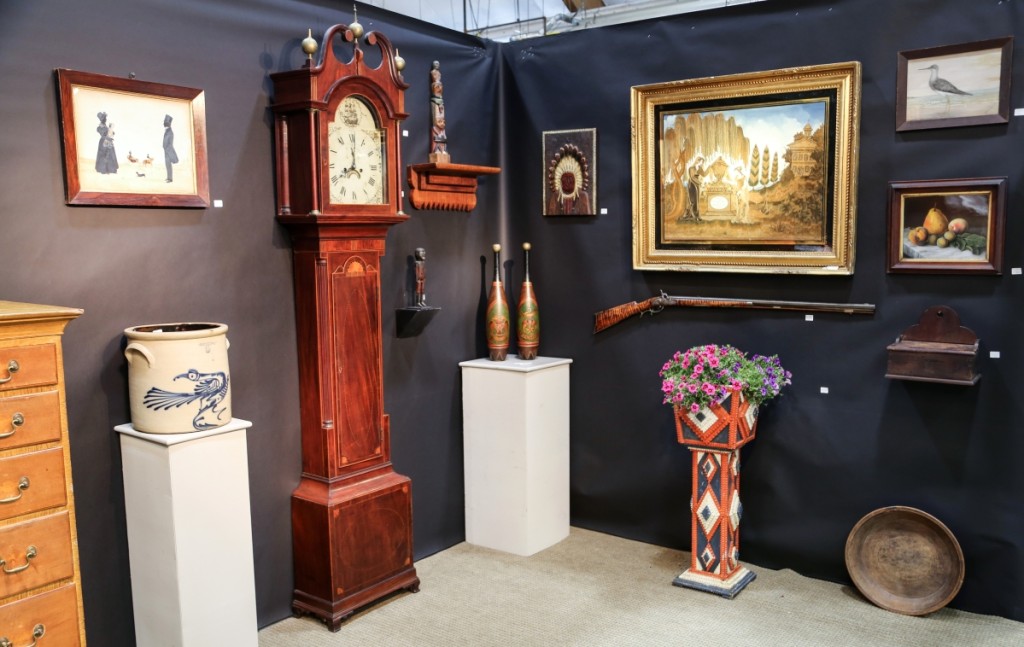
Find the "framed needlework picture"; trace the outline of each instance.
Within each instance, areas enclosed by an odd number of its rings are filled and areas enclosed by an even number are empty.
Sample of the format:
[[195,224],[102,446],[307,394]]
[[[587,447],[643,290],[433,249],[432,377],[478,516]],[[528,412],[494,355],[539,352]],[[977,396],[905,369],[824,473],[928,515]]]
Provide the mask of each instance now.
[[1009,121],[1010,77],[1013,37],[1004,38],[900,52],[898,56],[896,130],[901,131],[1005,123]]
[[1001,274],[1004,245],[1006,176],[985,178],[891,182],[889,190],[889,233],[888,272],[895,273],[966,274]]
[[67,204],[148,207],[209,207],[209,190],[204,92],[195,89],[62,69],[57,72]]
[[596,129],[578,129],[576,130],[544,131],[543,136],[543,216],[588,216],[597,214],[597,187]]
[[652,270],[844,275],[854,273],[855,208],[860,89],[860,63],[844,63],[661,83],[632,87],[633,151],[633,269]]

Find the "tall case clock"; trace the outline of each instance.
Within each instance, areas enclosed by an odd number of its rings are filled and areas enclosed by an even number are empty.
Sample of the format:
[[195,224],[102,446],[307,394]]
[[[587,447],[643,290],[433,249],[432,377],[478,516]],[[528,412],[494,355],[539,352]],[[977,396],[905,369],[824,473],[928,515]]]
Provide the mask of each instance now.
[[[403,61],[383,34],[369,32],[364,44],[381,49],[381,63],[376,67],[367,66],[359,43],[363,28],[355,22],[331,27],[325,34],[319,62],[312,61],[317,44],[309,37],[302,43],[310,58],[301,69],[272,74],[275,123],[277,220],[290,230],[293,245],[302,445],[302,476],[291,498],[295,583],[293,611],[318,616],[334,631],[357,609],[400,589],[417,590],[419,582],[412,560],[411,480],[395,472],[391,464],[389,419],[383,408],[380,264],[388,228],[407,219],[401,208],[399,126],[404,117]],[[349,62],[339,60],[335,51],[352,50]]]

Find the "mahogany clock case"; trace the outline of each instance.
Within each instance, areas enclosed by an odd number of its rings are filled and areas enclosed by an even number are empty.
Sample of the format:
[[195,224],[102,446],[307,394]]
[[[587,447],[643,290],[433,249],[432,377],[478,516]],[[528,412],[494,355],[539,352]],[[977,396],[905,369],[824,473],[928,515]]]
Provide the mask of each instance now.
[[[1022,34],[1024,5],[936,0],[844,0],[838,3],[780,0],[499,45],[433,27],[360,3],[359,22],[386,34],[408,62],[402,164],[425,160],[428,153],[427,75],[431,60],[443,61],[449,149],[453,157],[504,169],[481,182],[478,207],[470,213],[416,212],[388,232],[381,279],[385,412],[390,414],[392,462],[412,480],[415,560],[464,540],[460,361],[486,355],[481,308],[491,243],[532,242],[531,274],[544,314],[541,355],[571,358],[571,523],[668,547],[688,549],[688,455],[675,444],[670,413],[659,401],[657,370],[670,352],[711,340],[778,354],[795,376],[791,390],[762,414],[758,441],[744,452],[743,561],[848,583],[842,545],[857,519],[877,507],[908,504],[940,518],[957,537],[966,558],[965,581],[951,607],[1024,620],[1018,601],[1024,598],[1024,484],[1018,476],[1024,441],[1018,421],[1024,304],[1013,268],[1022,266],[1022,224],[1008,215],[1003,276],[885,275],[887,183],[924,178],[1008,176],[1007,214],[1023,199],[1019,123],[894,133],[897,51]],[[299,399],[291,249],[287,231],[275,221],[269,74],[301,66],[300,39],[351,19],[350,6],[318,0],[242,3],[229,0],[110,0],[102,5],[60,0],[56,19],[51,4],[16,0],[3,3],[0,111],[1,195],[0,289],[4,299],[84,308],[64,337],[67,403],[86,629],[91,644],[134,644],[119,448],[112,427],[130,420],[121,330],[144,321],[214,320],[230,324],[234,414],[254,422],[248,441],[258,616],[263,626],[290,615],[292,590],[290,496],[299,481]],[[630,269],[629,89],[631,85],[859,59],[863,69],[856,270],[852,277],[743,276],[635,272]],[[61,67],[140,78],[205,90],[211,197],[224,205],[204,210],[68,207],[64,203],[54,69]],[[953,306],[981,339],[978,386],[962,387],[885,379],[886,346],[929,306]],[[601,214],[584,219],[544,219],[539,213],[542,132],[592,127],[598,129]],[[878,304],[872,318],[747,311],[678,308],[592,336],[592,312],[661,290],[675,294]],[[420,337],[395,339],[393,311],[408,304],[409,258],[417,246],[430,252],[429,303],[443,309]],[[508,287],[521,284],[520,259],[509,257],[502,268]],[[1019,106],[1022,89],[1014,84],[1011,103]]]

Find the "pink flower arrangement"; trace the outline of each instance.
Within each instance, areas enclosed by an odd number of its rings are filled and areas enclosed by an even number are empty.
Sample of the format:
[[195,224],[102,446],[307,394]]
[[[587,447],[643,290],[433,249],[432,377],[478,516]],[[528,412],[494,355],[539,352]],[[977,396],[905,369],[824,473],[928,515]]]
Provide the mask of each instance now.
[[755,407],[779,395],[783,387],[791,384],[791,373],[782,368],[777,356],[766,357],[758,354],[749,359],[745,353],[729,345],[708,344],[691,348],[685,353],[678,351],[661,368],[663,403],[685,408],[694,413],[722,399],[732,391],[740,391]]

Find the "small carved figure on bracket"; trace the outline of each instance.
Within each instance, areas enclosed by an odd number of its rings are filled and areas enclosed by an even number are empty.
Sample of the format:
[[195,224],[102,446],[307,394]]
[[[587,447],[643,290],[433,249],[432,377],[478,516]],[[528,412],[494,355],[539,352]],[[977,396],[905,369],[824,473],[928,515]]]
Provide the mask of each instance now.
[[447,163],[451,160],[447,150],[446,124],[443,95],[443,85],[441,81],[440,62],[435,60],[432,64],[430,72],[431,137],[431,145],[428,160],[434,163]]
[[418,247],[414,253],[414,264],[416,285],[415,292],[415,306],[420,307],[426,307],[425,291],[426,271],[426,253],[424,248]]
[[400,338],[417,337],[442,308],[426,305],[426,252],[424,248],[416,247],[412,258],[412,267],[415,284],[413,301],[412,305],[396,309],[396,336]]

